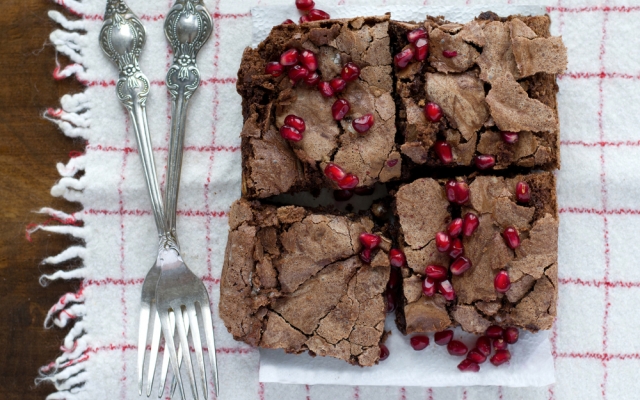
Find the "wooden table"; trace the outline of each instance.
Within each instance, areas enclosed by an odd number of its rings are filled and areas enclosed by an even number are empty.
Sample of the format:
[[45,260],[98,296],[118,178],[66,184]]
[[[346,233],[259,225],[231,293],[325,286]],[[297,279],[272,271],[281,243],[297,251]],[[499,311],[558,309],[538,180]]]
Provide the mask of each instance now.
[[[67,161],[70,150],[83,150],[83,140],[73,140],[64,136],[55,125],[41,117],[48,107],[58,107],[61,95],[83,91],[81,86],[73,78],[57,81],[51,76],[55,66],[55,51],[47,38],[56,25],[47,17],[47,11],[53,9],[64,11],[51,0],[3,0],[0,15],[0,78],[0,305],[0,399],[43,400],[54,388],[49,384],[34,385],[40,367],[55,359],[60,353],[59,348],[67,330],[61,329],[44,330],[43,323],[47,311],[64,293],[78,289],[79,282],[54,282],[44,289],[37,281],[41,274],[51,272],[54,268],[39,264],[45,257],[57,254],[73,243],[71,238],[44,232],[34,234],[30,243],[25,237],[26,227],[29,223],[45,222],[48,217],[31,212],[47,205],[70,213],[79,210],[80,206],[50,196],[50,188],[59,179],[55,163]],[[72,268],[78,265],[77,261],[66,264],[62,268]],[[64,65],[69,62],[64,56],[59,56],[60,63]]]

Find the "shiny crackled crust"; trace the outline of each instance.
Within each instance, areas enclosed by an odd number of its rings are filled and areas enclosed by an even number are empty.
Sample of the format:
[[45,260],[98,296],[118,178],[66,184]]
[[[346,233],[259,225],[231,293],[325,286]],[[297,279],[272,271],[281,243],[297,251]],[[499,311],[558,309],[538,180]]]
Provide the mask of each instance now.
[[[557,290],[557,252],[558,222],[554,176],[547,172],[510,177],[478,176],[469,179],[470,201],[462,207],[452,206],[447,200],[442,181],[426,178],[401,186],[395,196],[395,212],[398,217],[400,229],[399,241],[406,255],[408,267],[403,268],[403,294],[397,314],[397,321],[401,331],[408,333],[440,331],[450,326],[459,325],[466,331],[482,335],[489,325],[514,326],[535,332],[541,329],[550,329],[556,314]],[[470,259],[472,267],[462,275],[451,277],[456,296],[454,301],[448,302],[439,294],[429,297],[423,296],[421,286],[426,266],[430,264],[450,266],[449,256],[437,251],[435,244],[435,233],[444,230],[452,218],[472,212],[479,216],[480,224],[473,236],[463,238],[465,256]],[[515,226],[520,233],[521,245],[514,251],[507,247],[501,234],[507,226]],[[500,269],[506,269],[511,279],[511,288],[503,295],[494,289],[494,277]],[[515,201],[515,188],[518,181],[526,181],[531,189],[531,201],[524,206]]]
[[362,247],[358,240],[359,233],[373,230],[373,222],[367,217],[351,217],[311,212],[304,208],[292,206],[277,207],[240,199],[232,205],[229,220],[230,230],[220,285],[220,315],[228,330],[235,338],[254,346],[284,350],[290,353],[309,352],[316,355],[335,357],[356,365],[369,366],[376,364],[380,356],[379,345],[384,332],[385,302],[383,295],[389,276],[390,267],[387,254],[391,243],[384,239],[371,264],[363,264],[357,256]]

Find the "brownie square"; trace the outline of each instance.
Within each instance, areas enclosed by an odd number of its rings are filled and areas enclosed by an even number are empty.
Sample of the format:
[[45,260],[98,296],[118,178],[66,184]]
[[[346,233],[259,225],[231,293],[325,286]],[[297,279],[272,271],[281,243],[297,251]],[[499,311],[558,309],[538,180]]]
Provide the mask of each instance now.
[[370,264],[363,263],[357,254],[363,249],[358,238],[362,232],[371,232],[375,227],[370,217],[351,215],[335,215],[293,206],[276,206],[240,199],[232,205],[229,220],[230,230],[220,285],[220,315],[228,330],[236,339],[257,347],[281,349],[293,354],[308,351],[312,354],[338,358],[355,365],[368,366],[376,364],[380,356],[379,344],[383,336],[386,303],[384,293],[389,277],[390,265],[387,255],[391,242],[384,237]]

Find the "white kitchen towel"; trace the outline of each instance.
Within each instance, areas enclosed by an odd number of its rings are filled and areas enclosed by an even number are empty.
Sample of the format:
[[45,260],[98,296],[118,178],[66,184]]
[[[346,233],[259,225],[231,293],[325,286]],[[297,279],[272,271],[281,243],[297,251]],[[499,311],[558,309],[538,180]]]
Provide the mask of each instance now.
[[[299,16],[291,0],[205,0],[215,22],[214,35],[198,56],[204,83],[191,101],[179,210],[178,225],[186,262],[205,282],[212,296],[223,400],[284,399],[336,400],[349,399],[636,399],[640,390],[640,379],[635,378],[640,367],[640,271],[635,260],[640,244],[635,240],[640,233],[640,185],[637,179],[640,155],[640,0],[578,0],[524,1],[546,6],[553,21],[552,34],[562,34],[569,51],[569,70],[558,79],[562,138],[562,170],[558,172],[558,191],[561,220],[559,266],[560,282],[559,317],[551,334],[557,384],[543,388],[469,387],[447,388],[320,386],[269,384],[258,383],[258,351],[232,339],[217,314],[218,288],[227,229],[227,212],[232,201],[239,196],[241,107],[235,90],[236,74],[243,48],[251,43],[250,8],[258,5],[291,4],[291,20]],[[87,86],[84,93],[62,97],[60,109],[50,109],[45,116],[58,124],[66,135],[87,140],[87,151],[58,166],[62,178],[52,189],[52,195],[83,203],[83,210],[71,216],[44,208],[60,224],[28,228],[31,234],[38,229],[76,236],[85,242],[44,261],[53,265],[77,257],[83,261],[80,269],[59,271],[41,280],[82,278],[80,291],[66,295],[52,308],[45,324],[71,328],[60,357],[42,370],[42,379],[53,382],[57,390],[49,399],[138,399],[135,359],[139,295],[142,281],[155,256],[155,231],[130,123],[114,92],[116,69],[102,54],[97,41],[105,6],[105,0],[56,0],[70,12],[50,14],[62,27],[51,34],[51,41],[72,63],[53,70],[55,80],[73,76]],[[141,17],[149,35],[140,66],[153,83],[148,103],[149,119],[160,178],[164,180],[169,130],[170,101],[163,82],[171,56],[161,28],[172,0],[129,0],[129,5]],[[510,0],[426,0],[426,5],[507,4]],[[385,0],[331,0],[333,5],[384,4]]]

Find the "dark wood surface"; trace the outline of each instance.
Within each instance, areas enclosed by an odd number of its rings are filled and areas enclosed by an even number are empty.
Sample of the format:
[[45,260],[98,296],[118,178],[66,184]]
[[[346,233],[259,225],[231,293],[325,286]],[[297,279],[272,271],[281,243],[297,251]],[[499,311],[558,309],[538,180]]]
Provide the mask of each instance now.
[[[49,218],[32,212],[46,205],[69,212],[77,211],[80,206],[50,196],[50,188],[59,178],[55,166],[56,162],[66,162],[70,150],[82,150],[84,142],[67,138],[51,123],[41,117],[47,107],[57,107],[62,94],[80,92],[82,88],[73,78],[57,81],[51,77],[55,66],[55,51],[47,38],[56,25],[47,17],[47,11],[53,9],[64,11],[51,0],[3,0],[0,17],[0,160],[0,398],[7,400],[19,399],[24,400],[36,399],[43,400],[54,388],[49,384],[34,385],[39,368],[56,358],[66,330],[56,328],[44,330],[43,322],[47,311],[63,293],[77,289],[79,282],[55,282],[44,288],[39,285],[38,278],[42,273],[52,272],[53,268],[40,265],[41,259],[60,252],[73,243],[71,238],[43,232],[34,234],[30,243],[25,237],[25,228],[30,223],[44,222]],[[69,61],[60,55],[59,60],[63,65]],[[72,262],[62,267],[71,269],[76,263]]]

